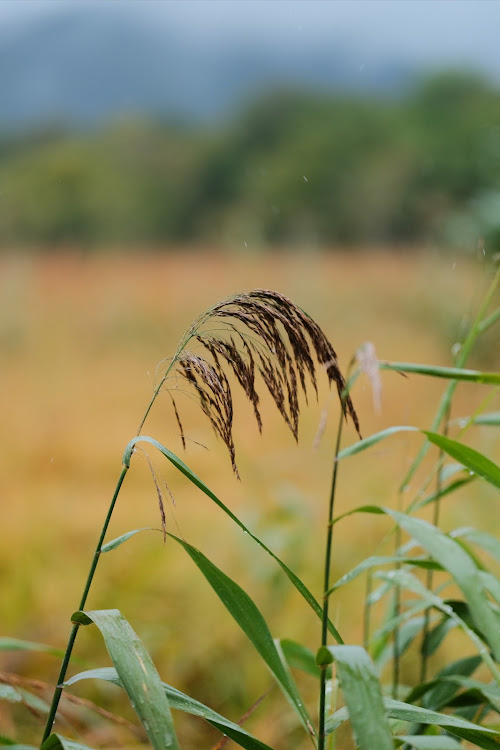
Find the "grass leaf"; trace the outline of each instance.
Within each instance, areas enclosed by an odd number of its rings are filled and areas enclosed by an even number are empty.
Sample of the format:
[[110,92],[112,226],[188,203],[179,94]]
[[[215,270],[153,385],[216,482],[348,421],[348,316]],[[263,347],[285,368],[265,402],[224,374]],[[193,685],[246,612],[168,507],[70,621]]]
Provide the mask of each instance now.
[[[309,649],[300,643],[289,639],[280,639],[279,643],[283,653],[290,667],[299,669],[316,678],[320,678],[321,672],[316,663],[315,654]],[[331,670],[328,670],[328,677],[331,677]]]
[[422,364],[398,362],[379,362],[379,368],[383,370],[390,370],[414,374],[418,374],[445,379],[472,382],[481,384],[500,385],[500,373],[482,372],[474,370],[449,367],[444,367]]
[[500,540],[493,535],[486,532],[479,531],[473,528],[461,528],[451,533],[452,538],[464,537],[469,541],[485,550],[498,561],[500,562]]
[[404,743],[418,750],[462,750],[462,745],[451,737],[444,735],[431,736],[429,735],[405,735],[398,738]]
[[496,660],[500,660],[500,635],[498,619],[492,608],[484,589],[479,570],[470,556],[456,541],[436,527],[427,522],[387,508],[387,513],[393,517],[399,525],[403,529],[421,544],[423,548],[451,574],[463,593],[469,605],[473,621],[477,628],[486,638],[495,656]]
[[106,553],[111,551],[115,549],[125,542],[130,538],[135,535],[143,531],[150,530],[156,530],[151,527],[145,527],[130,531],[116,538],[105,544],[101,548],[101,553]]
[[397,556],[373,556],[365,559],[343,576],[331,587],[327,593],[329,595],[342,586],[350,582],[367,570],[384,565],[391,564],[401,564],[435,570],[442,570],[442,566],[434,561],[424,558],[407,557]]
[[81,624],[95,623],[103,636],[108,651],[133,707],[143,726],[155,750],[164,750],[167,746],[173,750],[179,749],[168,702],[163,689],[159,675],[146,649],[128,622],[117,609],[75,612],[71,621]]
[[469,447],[446,436],[433,432],[427,431],[423,431],[431,443],[433,443],[467,468],[473,472],[498,488],[500,488],[500,467],[481,453]]
[[373,664],[365,650],[359,646],[334,646],[329,648],[334,657],[355,738],[360,750],[393,750],[394,746],[392,733],[390,729],[383,701],[381,689]]
[[8,637],[0,637],[0,651],[13,651],[20,650],[44,652],[62,658],[64,655],[64,651],[45,644]]
[[[162,687],[166,695],[171,708],[178,710],[203,718],[215,728],[229,737],[246,750],[273,750],[267,744],[263,743],[237,724],[227,719],[203,704],[167,684],[162,682]],[[68,686],[85,679],[100,679],[114,684],[118,686],[124,687],[115,668],[99,668],[80,673],[67,680],[64,684]]]
[[338,453],[337,460],[340,460],[357,454],[367,449],[385,439],[395,434],[406,431],[419,432],[419,429],[413,426],[402,425],[390,427],[361,440],[345,448]]
[[390,718],[411,723],[416,723],[439,726],[448,732],[473,743],[487,750],[498,750],[500,739],[500,733],[495,730],[479,726],[457,716],[431,711],[427,709],[391,699],[384,698],[385,707]]
[[198,550],[187,542],[169,533],[168,536],[182,546],[197,566],[236,622],[255,647],[274,677],[308,733],[313,737],[315,733],[312,723],[301,699],[295,684],[277,649],[265,620],[260,611],[245,591],[234,581],[225,574]]
[[[322,607],[302,581],[280,558],[243,524],[240,520],[208,487],[182,460],[164,446],[154,439],[147,436],[138,436],[129,442],[122,459],[125,466],[129,466],[134,447],[137,442],[144,441],[153,445],[190,481],[208,497],[266,552],[274,559],[298,591],[320,619],[322,618]],[[330,633],[338,643],[343,643],[343,640],[332,622],[328,619],[328,628]]]
[[66,738],[61,735],[54,733],[48,737],[48,738],[43,744],[41,750],[93,750],[88,746],[70,739]]

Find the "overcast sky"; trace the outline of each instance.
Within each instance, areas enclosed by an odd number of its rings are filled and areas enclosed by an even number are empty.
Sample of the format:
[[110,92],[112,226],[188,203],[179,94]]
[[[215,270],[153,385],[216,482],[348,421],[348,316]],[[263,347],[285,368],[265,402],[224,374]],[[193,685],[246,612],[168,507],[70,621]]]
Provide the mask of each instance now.
[[0,25],[5,32],[9,26],[36,22],[42,15],[59,13],[72,5],[114,8],[117,13],[127,12],[127,8],[141,8],[141,12],[180,34],[209,37],[215,42],[237,42],[243,38],[260,43],[276,37],[290,44],[308,45],[333,35],[354,41],[357,49],[365,50],[368,64],[372,56],[399,59],[427,67],[459,64],[477,67],[500,78],[500,46],[498,39],[500,24],[500,2],[494,0],[157,0],[101,0],[97,3],[87,0],[0,0]]

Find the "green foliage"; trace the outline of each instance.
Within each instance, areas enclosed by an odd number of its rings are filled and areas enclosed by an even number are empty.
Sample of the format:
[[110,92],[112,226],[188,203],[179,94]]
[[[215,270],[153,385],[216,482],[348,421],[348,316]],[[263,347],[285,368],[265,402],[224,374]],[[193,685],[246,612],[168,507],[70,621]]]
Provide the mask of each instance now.
[[139,121],[119,122],[99,131],[77,134],[52,131],[15,139],[4,137],[0,144],[0,179],[3,187],[0,217],[0,242],[2,246],[27,245],[38,248],[75,244],[84,248],[101,248],[107,245],[162,244],[199,241],[217,241],[233,248],[278,243],[294,246],[315,243],[409,243],[431,239],[473,249],[481,236],[496,245],[500,239],[500,93],[483,79],[471,75],[449,73],[426,79],[403,99],[390,100],[280,92],[257,101],[221,131],[198,132],[167,125]]

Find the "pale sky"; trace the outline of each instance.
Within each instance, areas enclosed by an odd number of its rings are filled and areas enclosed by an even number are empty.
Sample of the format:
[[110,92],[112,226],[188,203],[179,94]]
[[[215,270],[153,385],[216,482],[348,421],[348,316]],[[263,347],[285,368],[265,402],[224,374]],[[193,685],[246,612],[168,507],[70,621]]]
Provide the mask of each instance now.
[[494,0],[130,0],[0,0],[0,26],[5,32],[14,22],[17,26],[35,22],[46,14],[56,14],[72,6],[114,8],[118,14],[131,8],[176,32],[192,38],[209,36],[213,43],[236,43],[243,39],[265,43],[277,38],[284,44],[306,46],[334,35],[354,42],[357,49],[366,50],[367,60],[372,56],[399,59],[427,67],[462,64],[477,67],[500,78],[500,46],[498,39],[500,24],[500,2]]

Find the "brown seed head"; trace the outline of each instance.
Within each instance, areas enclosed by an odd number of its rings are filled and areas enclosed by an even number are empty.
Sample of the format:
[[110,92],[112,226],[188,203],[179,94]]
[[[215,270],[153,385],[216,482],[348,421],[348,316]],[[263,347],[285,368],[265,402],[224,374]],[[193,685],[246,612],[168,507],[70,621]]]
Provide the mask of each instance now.
[[[195,322],[184,338],[184,343],[175,359],[176,371],[195,389],[201,408],[228,449],[233,469],[238,476],[232,431],[233,419],[233,403],[231,390],[225,368],[232,372],[251,404],[260,432],[262,425],[255,375],[259,373],[277,408],[293,435],[297,440],[300,409],[298,395],[299,383],[307,401],[307,378],[318,393],[314,358],[324,367],[330,384],[335,383],[346,418],[350,417],[359,435],[359,421],[350,396],[345,394],[346,383],[338,365],[337,356],[330,342],[317,323],[289,299],[275,291],[258,289],[251,292],[236,295],[215,305]],[[185,350],[185,345],[194,338],[208,353],[206,358]],[[217,319],[223,320],[225,331],[214,336],[207,325]],[[175,416],[183,434],[180,419],[174,402]]]

